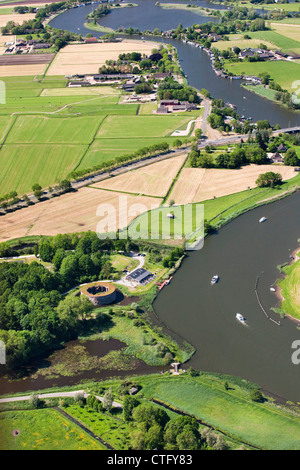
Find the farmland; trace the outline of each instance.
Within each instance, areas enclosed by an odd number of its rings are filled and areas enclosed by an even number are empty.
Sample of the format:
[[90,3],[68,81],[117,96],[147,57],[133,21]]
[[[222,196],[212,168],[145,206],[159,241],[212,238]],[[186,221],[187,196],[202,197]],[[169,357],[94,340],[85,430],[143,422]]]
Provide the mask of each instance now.
[[47,76],[68,75],[86,73],[98,73],[99,67],[105,64],[107,59],[116,60],[121,53],[134,51],[143,53],[147,55],[151,53],[152,49],[158,46],[158,44],[154,42],[138,41],[123,41],[116,43],[100,43],[85,45],[68,45],[59,52],[52,63],[47,72]]
[[[93,188],[85,187],[74,193],[68,193],[63,196],[45,201],[13,213],[7,214],[1,218],[0,241],[32,235],[55,235],[59,233],[67,233],[82,232],[90,230],[96,231],[97,225],[102,219],[101,215],[97,214],[97,210],[100,205],[107,205],[104,207],[111,209],[109,215],[108,224],[112,224],[116,221],[117,226],[114,228],[122,228],[127,226],[139,212],[129,214],[124,206],[120,206],[120,193]],[[161,203],[161,199],[157,198],[142,196],[127,195],[126,201],[129,207],[135,204],[145,211],[157,206]],[[107,229],[114,225],[106,226]]]
[[183,155],[152,164],[144,167],[104,181],[95,185],[95,186],[100,188],[131,193],[144,194],[159,197],[164,197],[186,158],[187,156]]
[[[238,193],[247,189],[256,187],[255,182],[260,174],[270,170],[270,165],[250,165],[237,170],[219,169],[184,168],[179,177],[170,196],[178,204],[185,204],[193,202],[199,202],[210,199],[221,197],[229,194]],[[284,181],[295,176],[294,168],[285,166],[277,167],[276,165],[275,170],[282,174]]]
[[[11,78],[2,78],[6,85],[6,103],[1,105],[0,114],[0,164],[1,174],[0,179],[1,195],[13,190],[17,191],[20,195],[31,192],[32,185],[38,183],[44,188],[57,183],[68,176],[75,169],[84,170],[100,165],[104,162],[111,162],[117,156],[130,153],[148,145],[158,144],[166,140],[171,146],[176,138],[169,137],[172,132],[182,125],[186,125],[192,117],[190,112],[176,116],[157,116],[150,114],[138,114],[140,104],[119,104],[121,90],[107,86],[86,89],[66,88],[66,78],[54,76],[36,79],[32,76],[20,76]],[[24,170],[31,167],[30,172]],[[13,68],[20,67],[16,64]]]

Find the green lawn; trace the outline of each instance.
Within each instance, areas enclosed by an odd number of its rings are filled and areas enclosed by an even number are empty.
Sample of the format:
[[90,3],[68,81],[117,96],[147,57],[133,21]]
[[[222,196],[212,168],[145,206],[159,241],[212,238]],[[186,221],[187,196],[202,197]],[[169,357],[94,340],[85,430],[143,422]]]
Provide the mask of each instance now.
[[241,441],[264,449],[281,450],[300,450],[300,423],[298,418],[284,413],[277,408],[267,404],[258,404],[251,401],[249,397],[249,391],[242,388],[228,379],[230,390],[224,390],[224,380],[214,379],[208,375],[203,374],[198,378],[191,378],[187,376],[171,377],[157,377],[155,381],[145,377],[139,379],[144,397],[158,399],[201,420],[236,439]]
[[244,87],[246,88],[245,89],[253,92],[260,95],[261,96],[271,100],[274,100],[275,102],[276,91],[269,88],[267,88],[263,85],[248,85]]
[[[0,450],[103,450],[104,446],[90,436],[75,424],[63,416],[57,411],[53,409],[43,409],[39,410],[13,411],[2,412],[0,416],[1,423],[0,426],[1,431]],[[17,430],[21,433],[15,438],[11,432]]]

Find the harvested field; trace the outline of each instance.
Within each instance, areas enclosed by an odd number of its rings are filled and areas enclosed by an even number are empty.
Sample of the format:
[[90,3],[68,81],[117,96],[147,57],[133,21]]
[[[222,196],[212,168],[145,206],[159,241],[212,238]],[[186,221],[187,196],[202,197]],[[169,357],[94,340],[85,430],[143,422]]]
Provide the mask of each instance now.
[[30,76],[41,75],[44,73],[47,64],[43,63],[38,63],[38,64],[16,65],[11,65],[1,66],[0,69],[0,77],[5,77],[26,76]]
[[[27,13],[23,14],[13,13],[12,14],[2,15],[0,15],[0,27],[4,27],[10,21],[12,21],[18,24],[22,24],[24,21],[28,21],[34,19],[35,17],[35,13]],[[8,7],[10,4],[6,4],[2,6]],[[11,6],[16,6],[16,4],[12,4],[13,5]]]
[[[49,0],[27,0],[23,1],[17,1],[13,2],[1,3],[1,5],[6,6],[17,6],[19,5],[24,6],[31,5],[38,6],[42,5],[49,4]],[[51,0],[51,3],[57,3],[62,1],[64,0]]]
[[256,187],[255,182],[260,174],[268,171],[272,171],[280,173],[284,180],[290,179],[296,175],[293,167],[284,166],[256,165],[249,165],[237,170],[221,169],[183,168],[179,178],[175,185],[170,197],[177,204],[184,204],[194,202],[199,202],[235,193]]
[[[87,231],[89,230],[96,231],[98,222],[103,218],[97,214],[97,210],[100,205],[109,205],[106,210],[111,208],[110,215],[108,218],[108,223],[113,223],[116,219],[116,228],[122,228],[127,226],[138,214],[159,206],[161,199],[149,197],[127,195],[85,187],[74,193],[69,193],[59,197],[48,200],[1,217],[0,240],[1,241],[22,237],[29,235],[55,235],[59,233],[70,233]],[[128,213],[124,205],[120,207],[120,198],[126,198]],[[103,217],[107,217],[106,212]]]
[[147,41],[137,41],[123,40],[122,42],[114,43],[106,43],[84,44],[69,45],[60,50],[47,72],[47,75],[69,75],[79,73],[79,74],[98,73],[100,66],[105,64],[106,60],[113,60],[118,59],[119,54],[126,52],[140,52],[149,56],[153,48],[156,48],[158,43]]
[[291,39],[298,41],[300,41],[300,25],[294,24],[289,24],[271,23],[270,25],[272,29],[273,30],[282,35]]
[[154,163],[139,169],[131,171],[119,176],[108,179],[95,185],[95,187],[117,191],[160,197],[164,197],[167,193],[173,181],[184,162],[186,158],[186,155],[182,155],[176,157],[164,160],[160,162]]
[[1,56],[0,59],[0,66],[22,65],[37,64],[49,64],[55,55],[50,53],[48,54],[33,54],[9,55]]

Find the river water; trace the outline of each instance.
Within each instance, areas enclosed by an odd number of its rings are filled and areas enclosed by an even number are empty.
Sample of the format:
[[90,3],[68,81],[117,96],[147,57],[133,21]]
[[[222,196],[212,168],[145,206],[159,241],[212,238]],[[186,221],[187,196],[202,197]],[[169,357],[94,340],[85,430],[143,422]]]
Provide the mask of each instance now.
[[[287,318],[282,320],[269,309],[275,307],[278,301],[274,293],[270,291],[270,286],[281,276],[276,266],[290,261],[289,254],[299,246],[300,224],[300,191],[294,195],[244,214],[223,227],[218,234],[207,238],[202,250],[194,252],[186,259],[168,287],[161,291],[154,304],[154,308],[159,318],[172,329],[187,339],[196,349],[196,353],[188,365],[201,370],[227,373],[245,378],[280,396],[293,401],[300,401],[300,365],[293,365],[291,358],[293,341],[300,339],[300,331],[296,329],[297,323]],[[254,288],[259,275],[258,292],[263,307],[269,316],[282,324],[279,326],[267,318],[259,305]],[[235,317],[237,312],[242,313],[247,321],[246,326],[238,322]],[[210,281],[214,274],[221,276],[218,284],[211,286]],[[261,216],[266,216],[268,220],[263,223],[258,223]]]
[[[258,302],[254,288],[259,275],[258,293],[265,311],[278,322],[280,318],[269,310],[279,302],[269,288],[280,276],[277,266],[289,260],[289,254],[297,248],[300,235],[300,192],[285,199],[254,210],[239,217],[220,230],[219,234],[208,237],[202,250],[190,253],[168,287],[162,290],[154,304],[156,314],[167,326],[182,336],[196,348],[196,352],[188,365],[197,369],[236,375],[256,383],[266,390],[287,400],[300,401],[300,366],[292,363],[292,343],[300,337],[296,322],[286,318],[278,325],[266,317]],[[267,119],[273,124],[279,123],[283,127],[300,125],[299,114],[288,110],[242,89],[238,80],[228,80],[217,77],[211,68],[210,60],[204,51],[181,42],[167,40],[177,48],[182,67],[188,78],[189,83],[199,89],[203,87],[209,90],[214,97],[237,104],[238,112],[254,119]],[[180,22],[183,26],[217,20],[178,10],[164,10],[155,6],[154,0],[136,0],[140,7],[115,11],[100,21],[102,25],[114,28],[134,26],[141,30],[158,28],[164,30],[177,27]],[[84,28],[85,17],[94,6],[90,5],[65,12],[50,22],[51,26],[85,34],[90,31]],[[246,317],[247,325],[241,325],[234,317],[238,311]],[[219,274],[220,282],[212,287],[209,281],[214,274]],[[257,221],[264,215],[269,219],[263,225]],[[209,2],[199,1],[199,5],[210,6]]]

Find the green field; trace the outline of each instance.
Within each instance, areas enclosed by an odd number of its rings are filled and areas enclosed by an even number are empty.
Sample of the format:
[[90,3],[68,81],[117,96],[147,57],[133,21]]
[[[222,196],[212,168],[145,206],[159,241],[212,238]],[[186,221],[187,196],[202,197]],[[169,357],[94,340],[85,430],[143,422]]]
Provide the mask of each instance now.
[[300,51],[300,42],[285,36],[277,32],[273,31],[257,31],[250,33],[251,38],[255,39],[259,39],[263,41],[267,41],[273,44],[278,48],[285,52],[289,52],[293,51],[298,52]]
[[[298,2],[292,3],[287,2],[289,3],[276,3],[270,4],[266,3],[260,4],[258,5],[259,9],[270,10],[283,10],[289,12],[299,12],[300,8]],[[254,6],[250,1],[242,0],[243,1],[240,0],[236,1],[232,1],[227,4],[242,7],[246,7],[251,9],[255,7]]]
[[[1,412],[0,417],[1,422],[0,441],[0,450],[103,450],[105,447],[72,422],[53,409],[40,409],[42,410],[11,411]],[[15,438],[12,434],[12,430],[17,430],[21,433]]]
[[163,137],[167,136],[184,124],[187,124],[191,120],[191,116],[186,114],[177,116],[172,114],[167,116],[161,116],[157,115],[149,116],[144,115],[134,116],[108,116],[101,126],[96,138],[110,138],[110,139],[123,137],[136,139],[135,138]]
[[263,85],[246,85],[248,86],[244,86],[246,90],[251,91],[265,98],[275,101],[276,91],[266,87]]
[[21,144],[17,145],[4,145],[0,152],[0,180],[1,194],[5,194],[12,190],[16,190],[21,196],[27,192],[30,192],[33,184],[38,183],[44,188],[59,182],[61,180],[78,165],[83,154],[86,150],[88,146],[80,145],[54,145],[44,144],[28,145]]
[[75,117],[71,118],[35,116],[18,116],[6,139],[6,144],[15,144],[19,143],[38,144],[44,143],[55,144],[89,144],[92,140],[103,119],[101,116],[95,117]]
[[292,450],[300,449],[300,424],[298,418],[281,412],[275,407],[251,402],[249,398],[249,393],[237,385],[229,382],[230,390],[224,390],[224,381],[215,379],[209,375],[202,374],[199,378],[177,377],[157,377],[156,381],[144,377],[139,380],[143,386],[142,392],[145,397],[158,399],[203,421],[239,440],[264,449],[281,450],[281,449]]
[[291,92],[296,91],[292,86],[295,81],[299,80],[300,68],[300,64],[291,62],[283,61],[250,62],[245,61],[236,63],[232,63],[226,60],[225,65],[226,70],[238,76],[243,75],[250,75],[259,76],[260,73],[266,72],[270,74],[271,78],[283,88]]

